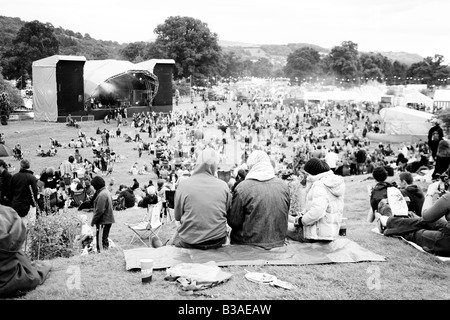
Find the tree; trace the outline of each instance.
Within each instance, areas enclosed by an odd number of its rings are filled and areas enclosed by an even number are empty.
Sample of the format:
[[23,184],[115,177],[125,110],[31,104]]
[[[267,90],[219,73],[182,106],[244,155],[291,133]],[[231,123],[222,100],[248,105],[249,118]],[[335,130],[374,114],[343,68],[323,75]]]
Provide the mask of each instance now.
[[0,73],[0,93],[6,93],[8,97],[9,107],[8,115],[13,110],[22,106],[23,104],[23,100],[20,94],[20,91],[12,86],[9,82],[5,81],[2,75]]
[[273,72],[273,66],[271,62],[266,58],[262,57],[255,62],[253,63],[252,74],[254,77],[258,77],[262,78],[267,77],[271,77]]
[[413,63],[407,71],[407,76],[415,79],[419,79],[420,83],[423,83],[430,87],[441,84],[439,80],[440,79],[446,78],[450,77],[450,68],[442,64],[445,58],[441,55],[436,54],[434,57],[427,57],[422,61],[417,63]]
[[217,34],[210,31],[207,24],[197,19],[190,17],[172,16],[166,19],[164,23],[157,26],[154,31],[157,36],[155,43],[159,50],[164,54],[165,58],[170,58],[175,60],[175,79],[186,78],[193,74],[207,77],[217,75],[220,67],[219,62],[221,49],[218,43],[218,38]]
[[18,32],[13,42],[13,47],[8,50],[4,53],[2,67],[3,65],[3,74],[8,78],[18,78],[26,74],[32,75],[32,62],[58,53],[59,49],[59,44],[54,34],[54,27],[49,23],[44,24],[36,20],[31,22],[27,22]]
[[329,55],[331,67],[335,75],[338,79],[338,81],[343,81],[340,79],[344,79],[344,81],[352,79],[359,79],[359,72],[360,68],[358,56],[358,45],[350,41],[345,41],[341,43],[341,46],[337,46],[333,47]]
[[361,75],[365,81],[367,79],[371,80],[375,80],[379,82],[383,82],[386,75],[392,73],[387,62],[382,58],[386,58],[378,53],[379,54],[368,53],[360,54],[359,61],[361,68]]
[[129,44],[119,52],[121,56],[122,57],[126,60],[133,62],[135,62],[136,57],[140,57],[144,56],[144,51],[146,47],[146,43],[144,42],[135,42]]
[[[392,65],[392,75],[397,77],[401,79],[405,79],[407,76],[407,71],[408,67],[407,65],[396,60],[395,60]],[[406,81],[405,82],[406,84]]]
[[297,77],[301,79],[306,78],[315,77],[319,75],[320,65],[320,56],[318,51],[312,48],[308,47],[304,47],[294,51],[293,53],[289,54],[287,58],[287,62],[284,70],[286,77],[293,79]]

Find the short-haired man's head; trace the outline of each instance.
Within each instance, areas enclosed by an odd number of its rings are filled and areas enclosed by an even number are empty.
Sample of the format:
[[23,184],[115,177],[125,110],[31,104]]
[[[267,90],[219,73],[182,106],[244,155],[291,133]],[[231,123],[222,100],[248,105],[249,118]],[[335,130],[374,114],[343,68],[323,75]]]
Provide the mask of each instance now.
[[68,161],[71,163],[73,163],[75,160],[74,156],[70,155],[72,156],[69,156]]
[[29,169],[30,167],[30,163],[27,159],[23,159],[22,161],[21,159],[20,165],[21,169]]
[[383,182],[387,179],[388,175],[388,173],[386,170],[383,166],[379,166],[375,168],[373,172],[373,178],[378,182]]
[[407,172],[403,172],[399,174],[399,178],[401,182],[404,181],[409,185],[413,183],[413,177],[411,173]]
[[6,169],[8,167],[5,161],[1,159],[0,160],[0,167],[2,167]]

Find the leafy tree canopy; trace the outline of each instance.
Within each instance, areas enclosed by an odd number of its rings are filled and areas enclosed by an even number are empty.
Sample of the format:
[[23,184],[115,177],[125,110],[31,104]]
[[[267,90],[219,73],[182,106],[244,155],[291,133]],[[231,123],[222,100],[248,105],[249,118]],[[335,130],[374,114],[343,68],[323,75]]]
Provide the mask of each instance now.
[[175,79],[182,78],[186,78],[193,74],[197,75],[208,76],[206,77],[217,75],[219,70],[219,62],[221,49],[218,43],[218,38],[217,34],[210,31],[206,23],[191,17],[173,16],[166,19],[164,23],[157,26],[154,31],[157,36],[155,44],[159,51],[163,53],[166,58],[175,59]]
[[36,20],[31,22],[27,22],[18,32],[12,43],[13,47],[8,50],[4,53],[3,74],[10,78],[18,78],[24,75],[31,75],[32,69],[32,62],[58,53],[59,48],[59,44],[54,34],[54,27],[49,23],[44,24]]

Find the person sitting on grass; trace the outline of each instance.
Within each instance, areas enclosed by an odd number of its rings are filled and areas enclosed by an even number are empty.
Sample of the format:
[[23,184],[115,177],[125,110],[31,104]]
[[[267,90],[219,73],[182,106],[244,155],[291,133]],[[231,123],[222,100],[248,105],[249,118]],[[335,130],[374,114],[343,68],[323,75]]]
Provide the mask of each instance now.
[[399,188],[406,201],[408,206],[408,210],[415,213],[416,215],[421,216],[422,211],[422,207],[425,199],[425,196],[421,188],[415,184],[413,184],[414,180],[411,173],[407,172],[402,172],[399,176],[400,181]]
[[440,256],[450,257],[450,192],[446,191],[443,195],[439,197],[439,186],[441,182],[437,181],[429,185],[425,197],[422,209],[422,216],[409,215],[406,217],[395,216],[391,215],[385,216],[375,212],[375,218],[378,222],[380,232],[387,236],[399,236],[420,246],[427,252]]
[[130,188],[125,185],[121,185],[118,192],[118,198],[117,200],[119,207],[123,210],[127,208],[130,208],[135,206],[135,200],[136,200],[135,196],[133,192]]
[[306,197],[303,209],[295,217],[290,215],[287,236],[292,239],[302,242],[325,241],[333,241],[338,236],[343,214],[344,205],[345,183],[343,177],[333,173],[326,162],[317,158],[312,158],[306,162],[303,168],[306,178],[306,185],[305,189]]
[[288,223],[288,216],[290,204],[289,187],[283,180],[275,176],[274,167],[268,154],[261,150],[255,150],[250,155],[247,161],[247,165],[249,170],[244,179],[236,186],[232,195],[232,205],[227,216],[228,225],[232,228],[230,239],[231,244],[244,244],[257,246],[268,250],[277,247],[284,246]]
[[225,244],[227,239],[227,213],[231,204],[231,195],[227,183],[215,177],[217,169],[219,156],[214,149],[208,147],[201,151],[196,161],[196,166],[191,176],[179,183],[174,200],[174,214],[176,222],[179,226],[173,237],[169,240],[168,245],[185,248],[192,248],[205,250],[218,248]]
[[380,208],[378,208],[380,201],[387,198],[387,188],[395,186],[391,183],[386,181],[388,177],[388,173],[385,166],[379,166],[374,169],[372,174],[373,178],[377,181],[376,185],[372,187],[370,194],[370,203],[371,209],[368,218],[368,222],[372,223],[375,219],[375,212]]

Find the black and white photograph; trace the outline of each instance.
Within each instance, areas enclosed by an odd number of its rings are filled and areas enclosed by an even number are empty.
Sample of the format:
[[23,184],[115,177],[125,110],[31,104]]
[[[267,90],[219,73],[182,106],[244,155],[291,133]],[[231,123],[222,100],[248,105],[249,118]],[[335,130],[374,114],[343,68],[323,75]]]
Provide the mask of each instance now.
[[[0,300],[15,302],[93,300],[150,302],[148,316],[162,309],[167,317],[217,318],[243,316],[274,318],[316,310],[343,313],[338,304],[310,305],[312,301],[335,301],[450,300],[450,48],[449,1],[440,0],[338,0],[222,1],[188,0],[146,1],[88,0],[1,1],[0,8]],[[114,303],[93,308],[115,312]],[[138,310],[146,304],[122,306]]]

